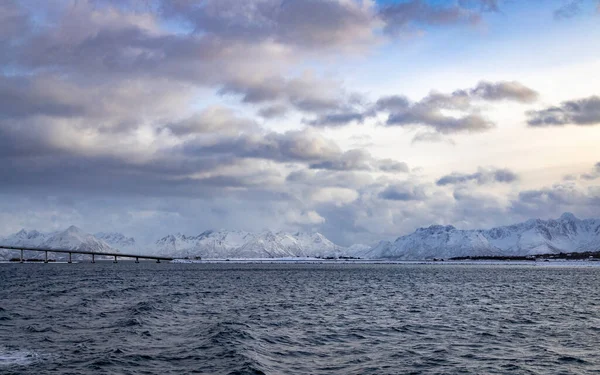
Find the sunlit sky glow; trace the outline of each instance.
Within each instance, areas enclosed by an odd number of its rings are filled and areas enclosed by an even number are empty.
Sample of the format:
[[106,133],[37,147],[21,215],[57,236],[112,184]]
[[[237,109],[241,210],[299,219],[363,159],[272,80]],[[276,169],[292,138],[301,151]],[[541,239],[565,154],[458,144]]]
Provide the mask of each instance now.
[[551,218],[568,210],[581,217],[600,217],[600,48],[600,2],[593,0],[430,0],[249,0],[242,2],[235,0],[57,0],[44,2],[7,0],[0,3],[0,236],[25,228],[49,231],[76,225],[89,232],[118,231],[146,242],[172,232],[196,234],[208,229],[318,231],[342,246],[393,238],[430,224],[452,224],[461,228],[485,228],[534,218]]

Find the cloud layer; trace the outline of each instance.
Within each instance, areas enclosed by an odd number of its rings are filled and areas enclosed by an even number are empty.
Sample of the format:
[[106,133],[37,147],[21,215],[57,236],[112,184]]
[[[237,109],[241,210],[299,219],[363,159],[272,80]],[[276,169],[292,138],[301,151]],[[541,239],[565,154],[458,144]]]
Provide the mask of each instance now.
[[528,122],[529,126],[536,127],[562,126],[567,125],[592,126],[600,124],[600,97],[595,96],[562,102],[559,106],[553,106],[538,110],[528,112]]
[[[212,227],[297,230],[319,230],[342,244],[375,240],[433,222],[461,222],[465,225],[498,224],[510,214],[531,213],[536,202],[557,202],[556,206],[582,206],[594,202],[596,190],[563,185],[530,190],[506,198],[495,191],[499,186],[516,186],[522,181],[513,170],[490,167],[471,172],[474,166],[444,175],[420,173],[412,158],[410,139],[396,139],[401,128],[416,129],[413,149],[453,134],[483,133],[497,127],[490,109],[505,102],[527,106],[537,101],[540,94],[525,84],[511,79],[488,81],[481,76],[449,92],[431,91],[422,98],[409,98],[399,85],[386,96],[322,67],[371,59],[442,28],[478,35],[488,16],[503,13],[505,1],[483,0],[377,2],[366,0],[177,0],[89,0],[42,2],[0,0],[0,180],[0,231],[7,233],[19,225],[45,229],[76,224],[95,230],[127,229],[152,234],[171,230],[200,231]],[[528,112],[529,126],[590,125],[600,123],[600,100],[593,96]],[[576,181],[590,181],[598,175],[596,169]],[[410,72],[380,72],[385,78]],[[372,138],[361,130],[381,132]],[[374,144],[386,138],[387,148]]]

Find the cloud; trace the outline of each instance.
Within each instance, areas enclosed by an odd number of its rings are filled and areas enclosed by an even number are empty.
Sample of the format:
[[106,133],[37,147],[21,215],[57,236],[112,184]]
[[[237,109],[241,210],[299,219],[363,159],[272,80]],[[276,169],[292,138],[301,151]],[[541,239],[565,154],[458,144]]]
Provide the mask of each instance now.
[[600,188],[597,186],[591,186],[586,188],[572,182],[563,182],[547,187],[523,191],[519,193],[517,199],[511,202],[511,212],[521,214],[527,217],[555,217],[563,212],[576,212],[579,216],[597,217],[598,208],[600,205]]
[[594,180],[598,178],[600,178],[600,162],[599,162],[594,165],[594,168],[592,172],[581,175],[581,178],[585,180]]
[[420,142],[444,142],[453,145],[455,145],[455,143],[452,139],[445,137],[441,134],[436,132],[418,132],[413,138],[411,142],[413,144]]
[[411,183],[405,182],[390,185],[378,194],[379,198],[387,200],[400,201],[422,201],[428,198],[425,189],[423,185],[415,185]]
[[348,204],[356,200],[359,196],[358,192],[354,190],[346,188],[334,187],[324,187],[322,188],[318,188],[313,191],[310,196],[310,200],[316,203],[330,203],[338,206]]
[[296,210],[290,210],[285,213],[285,219],[287,223],[294,225],[312,225],[321,224],[325,222],[325,218],[319,215],[319,213],[313,210],[306,211]]
[[483,100],[493,101],[506,100],[510,100],[523,103],[530,103],[536,101],[540,95],[535,90],[531,89],[516,81],[508,81],[493,83],[482,81],[474,88],[470,90],[470,94],[472,97],[479,98]]
[[486,193],[486,181],[503,179],[497,176],[473,178],[451,190],[416,179],[405,162],[376,156],[367,139],[357,134],[351,147],[341,147],[322,127],[362,124],[383,114],[390,125],[419,127],[415,141],[432,141],[444,134],[483,131],[495,126],[486,116],[486,104],[506,100],[528,104],[536,99],[536,92],[517,82],[481,82],[474,87],[447,93],[434,92],[415,102],[401,95],[378,97],[355,91],[326,68],[349,56],[376,50],[398,34],[428,31],[435,27],[476,24],[485,12],[499,11],[499,2],[490,0],[404,1],[388,5],[367,0],[248,0],[175,0],[88,0],[28,3],[8,0],[0,1],[0,158],[0,230],[22,225],[52,230],[78,223],[92,230],[133,230],[148,236],[173,231],[193,232],[214,227],[260,230],[267,227],[277,230],[318,229],[341,244],[395,236],[433,222],[461,222],[465,225],[487,225],[509,220],[503,200]]
[[167,124],[165,128],[169,129],[173,134],[180,136],[199,134],[213,134],[217,133],[234,134],[238,134],[242,131],[255,131],[259,130],[259,126],[255,121],[237,116],[231,109],[219,106],[211,106],[185,119]]
[[563,5],[554,11],[554,18],[558,20],[571,18],[581,13],[581,6],[584,0],[570,0],[569,2]]
[[373,30],[373,8],[369,2],[337,0],[312,0],[294,1],[272,0],[251,0],[240,3],[235,0],[210,0],[202,2],[190,1],[161,1],[162,14],[169,18],[187,20],[197,33],[215,34],[231,40],[245,40],[249,39],[262,41],[271,40],[278,43],[306,48],[347,48],[352,45],[359,46],[372,42],[375,38]]
[[589,96],[591,97],[562,102],[559,106],[552,106],[541,110],[527,111],[528,121],[528,125],[534,127],[564,126],[569,124],[583,126],[591,126],[600,124],[600,97],[596,96]]
[[364,150],[360,149],[353,149],[339,154],[332,158],[325,159],[309,165],[311,169],[322,169],[344,171],[356,170],[373,171],[381,171],[393,173],[407,173],[409,169],[407,164],[403,162],[398,162],[391,159],[380,159],[374,158],[371,154]]
[[266,132],[244,133],[231,137],[227,136],[214,138],[215,137],[193,139],[185,143],[182,149],[185,155],[189,157],[215,155],[229,155],[233,157],[244,158],[266,159],[281,162],[308,162],[328,159],[342,155],[342,152],[335,143],[309,130],[303,131],[289,131],[284,133]]
[[[380,98],[373,107],[372,112],[388,112],[389,116],[386,122],[387,126],[424,126],[432,128],[436,133],[449,134],[464,132],[483,132],[492,128],[496,125],[481,114],[482,110],[478,102],[508,100],[524,103],[529,103],[537,99],[537,92],[515,81],[493,83],[482,81],[473,88],[465,90],[457,90],[449,94],[433,92],[419,101],[412,103],[403,96],[391,96]],[[452,111],[457,114],[449,114],[448,111]]]
[[10,47],[14,41],[25,34],[31,26],[29,16],[22,7],[20,7],[16,0],[7,0],[0,2],[0,46]]
[[330,126],[332,127],[339,126],[343,126],[348,124],[352,122],[362,123],[365,117],[362,113],[354,112],[349,112],[347,113],[342,113],[328,114],[320,116],[316,119],[307,121],[305,121],[308,125],[320,127]]
[[290,172],[286,178],[286,182],[293,184],[302,185],[308,187],[337,187],[352,188],[356,190],[364,186],[374,183],[374,179],[370,172],[364,171],[348,171],[326,170],[302,169],[301,169]]
[[423,0],[412,0],[405,2],[398,2],[383,6],[380,10],[379,15],[385,23],[385,30],[392,34],[397,34],[406,32],[426,26],[433,26],[463,24],[476,24],[480,22],[480,14],[477,12],[462,6],[456,4],[447,6],[443,5],[432,4]]
[[387,111],[394,112],[401,111],[405,110],[409,108],[411,104],[409,99],[404,96],[396,95],[392,95],[394,96],[390,96],[379,98],[375,104],[374,111]]
[[485,168],[479,168],[477,172],[470,174],[465,174],[454,172],[448,175],[446,175],[437,180],[436,184],[440,186],[462,184],[470,182],[475,182],[480,185],[495,183],[511,183],[518,180],[518,175],[507,169]]
[[280,118],[285,117],[285,115],[289,112],[289,108],[285,105],[277,104],[273,105],[261,108],[258,112],[258,115],[264,118],[269,119]]
[[[516,81],[503,81],[494,83],[481,81],[474,88],[463,90],[457,90],[449,94],[434,92],[416,102],[412,102],[404,96],[396,95],[381,97],[367,109],[359,110],[362,106],[340,105],[341,111],[323,114],[312,120],[304,121],[309,125],[321,127],[326,126],[343,126],[353,122],[361,123],[367,118],[373,117],[382,112],[389,114],[386,122],[387,126],[427,126],[442,134],[449,134],[463,132],[483,132],[492,128],[496,125],[483,116],[480,102],[493,102],[507,100],[523,103],[530,103],[538,99],[537,92]],[[414,139],[417,141],[434,140],[435,137],[423,135]]]
[[480,10],[484,12],[500,12],[500,4],[503,0],[459,0],[459,5],[466,7],[475,7],[479,6]]
[[257,104],[270,103],[265,113],[269,117],[283,113],[291,108],[301,112],[319,114],[319,119],[313,121],[316,126],[325,123],[335,124],[344,121],[360,120],[360,113],[353,114],[354,118],[344,119],[350,115],[345,113],[337,114],[336,111],[347,111],[362,99],[359,93],[346,93],[340,82],[332,79],[320,78],[310,71],[306,71],[302,74],[293,78],[285,78],[281,76],[265,76],[259,75],[238,77],[223,84],[219,91],[220,95],[231,95],[241,97],[242,102],[248,104]]

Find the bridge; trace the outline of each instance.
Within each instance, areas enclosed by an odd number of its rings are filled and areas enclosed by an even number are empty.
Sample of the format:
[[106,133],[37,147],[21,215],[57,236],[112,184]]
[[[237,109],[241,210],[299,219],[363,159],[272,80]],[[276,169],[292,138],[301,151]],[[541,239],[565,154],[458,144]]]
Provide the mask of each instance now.
[[23,255],[24,251],[32,251],[45,252],[45,256],[44,263],[48,263],[48,252],[57,253],[69,253],[68,263],[72,263],[72,254],[80,254],[91,255],[91,263],[95,263],[95,255],[104,256],[109,256],[114,257],[114,263],[117,263],[117,258],[135,258],[135,262],[139,264],[139,259],[144,259],[155,260],[159,264],[161,260],[168,261],[174,260],[170,257],[166,257],[147,255],[129,254],[109,252],[101,252],[87,251],[64,249],[27,247],[17,246],[8,246],[0,245],[0,249],[16,250],[20,250],[20,263],[24,263],[24,259]]

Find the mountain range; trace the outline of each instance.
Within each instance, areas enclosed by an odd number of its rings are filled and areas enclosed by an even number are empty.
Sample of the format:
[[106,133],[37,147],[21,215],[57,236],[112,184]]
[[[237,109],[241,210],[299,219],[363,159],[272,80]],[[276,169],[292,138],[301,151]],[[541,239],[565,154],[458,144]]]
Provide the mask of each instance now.
[[581,220],[569,213],[564,213],[560,218],[547,220],[533,219],[517,224],[484,230],[461,230],[451,226],[432,225],[426,228],[420,228],[411,234],[399,237],[393,242],[383,241],[360,255],[366,258],[390,258],[404,260],[414,260],[468,256],[522,256],[538,254],[579,252],[600,250],[600,219],[589,219]]
[[300,232],[292,234],[281,232],[264,231],[259,233],[253,233],[241,231],[233,231],[222,230],[218,231],[207,231],[195,236],[187,236],[180,233],[163,237],[155,242],[155,252],[160,253],[167,253],[179,257],[194,257],[199,256],[203,258],[270,258],[293,257],[323,257],[343,255],[345,248],[336,245],[319,233],[306,233]]
[[[107,252],[119,251],[126,253],[151,253],[177,257],[228,258],[331,257],[350,256],[373,259],[417,260],[469,256],[519,256],[549,253],[595,251],[600,251],[600,219],[578,219],[573,214],[565,213],[558,218],[549,220],[533,219],[517,224],[487,229],[463,230],[450,226],[435,225],[418,229],[413,233],[399,237],[394,241],[382,241],[373,246],[355,245],[347,248],[336,245],[320,233],[292,233],[265,231],[256,233],[229,230],[205,231],[197,235],[169,234],[148,245],[140,245],[134,238],[118,233],[99,232],[93,235],[73,226],[61,231],[46,233],[22,230],[12,235],[0,239],[0,244],[11,246],[23,246]],[[14,251],[0,250],[0,258],[14,256]],[[41,253],[32,253],[30,257],[39,257]]]
[[[65,230],[48,233],[43,233],[36,230],[27,231],[23,229],[16,233],[6,237],[0,238],[0,244],[8,246],[14,246],[35,247],[51,249],[64,249],[84,251],[107,252],[112,252],[119,251],[109,245],[104,241],[91,234],[85,232],[76,226],[71,226]],[[18,256],[14,250],[0,249],[0,257],[5,259]],[[40,259],[44,254],[40,252],[27,251],[24,255],[26,259]],[[54,258],[61,259],[66,258],[67,254],[54,254]],[[81,257],[74,255],[75,260]]]

